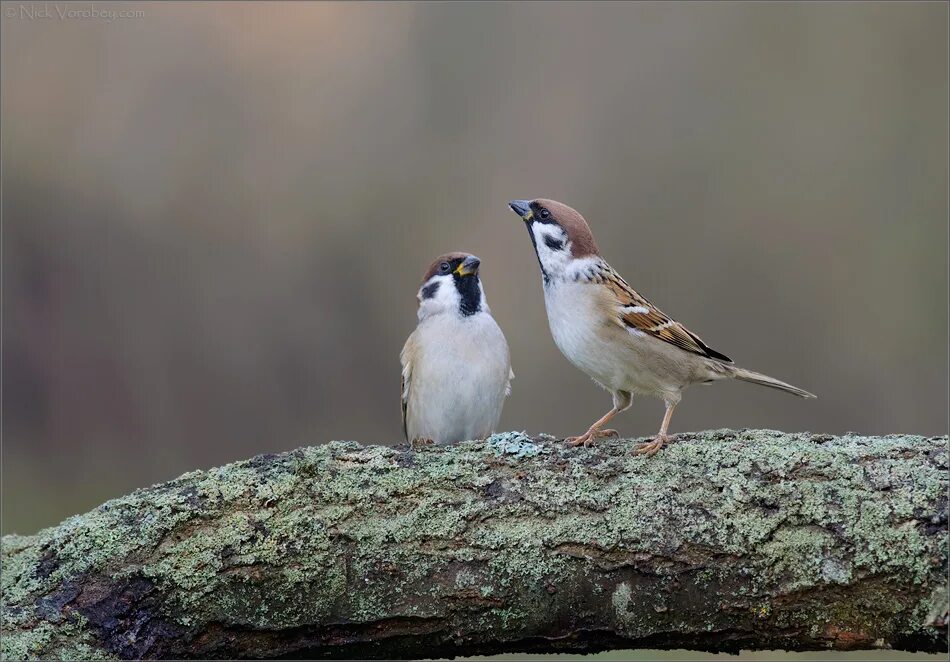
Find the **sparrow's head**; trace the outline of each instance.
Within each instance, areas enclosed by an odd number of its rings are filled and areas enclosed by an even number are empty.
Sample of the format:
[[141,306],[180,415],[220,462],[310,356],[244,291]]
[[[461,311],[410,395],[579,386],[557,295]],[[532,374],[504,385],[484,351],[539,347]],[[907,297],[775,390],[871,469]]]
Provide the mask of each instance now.
[[426,272],[417,295],[419,302],[419,319],[440,313],[450,313],[465,317],[488,310],[478,274],[480,260],[476,256],[460,252],[453,252],[438,257],[430,266]]
[[594,241],[590,228],[582,215],[571,207],[555,201],[546,199],[516,200],[509,202],[509,207],[524,220],[538,258],[543,277],[547,281],[564,277],[571,272],[571,268],[576,261],[599,256],[599,251]]

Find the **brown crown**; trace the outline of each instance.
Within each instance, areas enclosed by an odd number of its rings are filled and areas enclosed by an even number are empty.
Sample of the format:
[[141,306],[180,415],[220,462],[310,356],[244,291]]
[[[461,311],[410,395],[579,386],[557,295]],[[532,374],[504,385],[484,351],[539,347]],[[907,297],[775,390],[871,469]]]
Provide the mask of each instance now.
[[562,203],[547,199],[538,199],[534,201],[541,207],[547,208],[551,215],[551,219],[555,222],[565,231],[571,244],[571,250],[573,257],[578,258],[601,255],[588,224],[582,215],[574,209]]
[[437,273],[442,262],[451,262],[455,260],[463,260],[472,255],[464,252],[450,252],[437,257],[431,264],[423,276],[422,283],[424,283]]

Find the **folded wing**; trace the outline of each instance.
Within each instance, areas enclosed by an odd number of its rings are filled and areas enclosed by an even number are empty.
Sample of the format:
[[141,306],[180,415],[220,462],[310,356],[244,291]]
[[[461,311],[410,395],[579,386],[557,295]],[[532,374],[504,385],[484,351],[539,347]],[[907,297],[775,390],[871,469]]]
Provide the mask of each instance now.
[[724,362],[733,363],[730,358],[706,345],[699,337],[665,314],[626,283],[621,276],[612,270],[604,273],[604,282],[618,301],[618,322],[625,326],[631,333],[651,336],[694,354]]

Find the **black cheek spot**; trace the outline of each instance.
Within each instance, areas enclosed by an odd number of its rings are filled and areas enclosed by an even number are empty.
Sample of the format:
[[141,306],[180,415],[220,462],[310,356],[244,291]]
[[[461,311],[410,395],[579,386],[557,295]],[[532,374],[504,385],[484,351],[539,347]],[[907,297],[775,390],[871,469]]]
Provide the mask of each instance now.
[[564,242],[560,240],[555,239],[549,236],[545,236],[544,241],[545,245],[552,250],[557,251],[561,250],[564,246]]
[[423,287],[421,294],[423,300],[433,298],[438,290],[440,286],[440,282],[437,281]]

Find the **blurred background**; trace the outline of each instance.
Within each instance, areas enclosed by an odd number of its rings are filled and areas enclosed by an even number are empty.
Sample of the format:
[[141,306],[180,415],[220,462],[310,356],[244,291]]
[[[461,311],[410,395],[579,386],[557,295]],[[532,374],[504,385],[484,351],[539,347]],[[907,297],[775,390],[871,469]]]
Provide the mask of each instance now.
[[[548,332],[536,260],[522,223],[505,207],[509,198],[552,197],[586,214],[607,259],[640,291],[735,361],[818,393],[808,402],[747,384],[691,389],[673,421],[673,432],[728,426],[833,432],[947,434],[948,383],[948,7],[945,3],[661,4],[95,3],[99,10],[138,12],[126,18],[59,18],[55,8],[89,9],[86,3],[49,3],[50,19],[23,14],[32,3],[2,4],[3,532],[29,533],[132,489],[249,456],[338,439],[400,443],[398,352],[415,325],[416,290],[425,267],[437,254],[458,248],[481,256],[488,301],[510,344],[516,376],[502,428],[575,435],[610,407],[610,397],[561,357]],[[616,426],[626,435],[653,435],[663,414],[660,401],[639,398]]]

